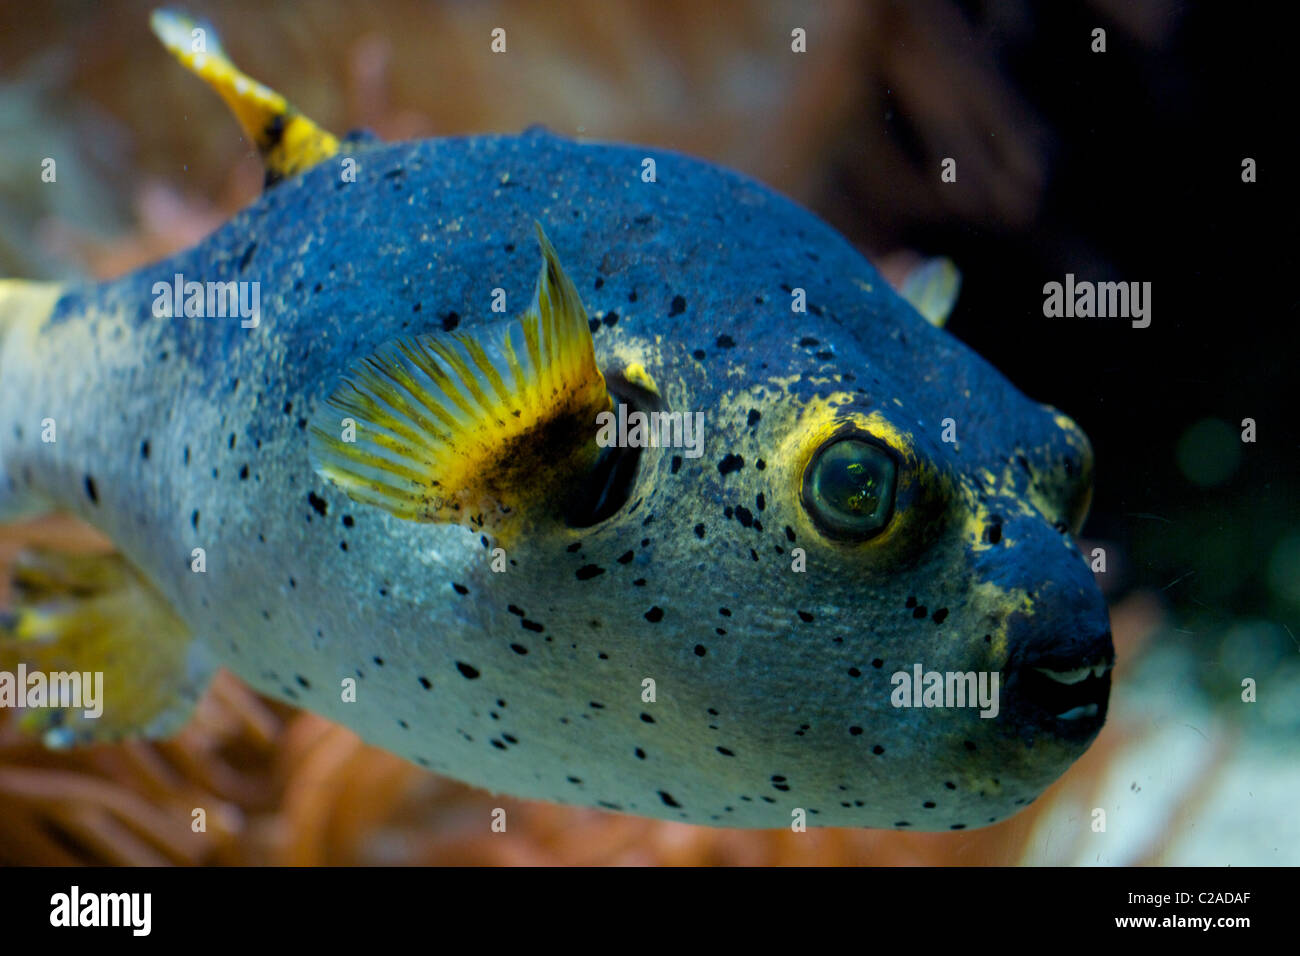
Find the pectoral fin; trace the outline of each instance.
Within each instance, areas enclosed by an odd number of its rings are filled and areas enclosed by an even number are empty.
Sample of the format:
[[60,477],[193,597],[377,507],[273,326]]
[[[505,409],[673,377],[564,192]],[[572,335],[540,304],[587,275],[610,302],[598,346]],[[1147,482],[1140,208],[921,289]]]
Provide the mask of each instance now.
[[152,30],[162,43],[185,67],[208,83],[227,103],[249,139],[256,144],[265,165],[267,186],[301,172],[339,152],[339,140],[293,108],[283,96],[244,74],[227,57],[214,30],[209,25],[197,23],[186,15],[172,10],[154,10],[151,19]]
[[578,479],[593,472],[602,454],[596,442],[596,415],[611,409],[611,399],[596,361],[588,320],[578,292],[562,268],[555,251],[538,224],[543,259],[532,304],[520,318],[464,332],[429,334],[392,340],[352,366],[311,423],[310,451],[315,471],[355,499],[409,520],[501,527],[508,522],[559,514]]
[[961,285],[961,273],[953,262],[945,256],[926,260],[908,274],[901,287],[900,294],[929,322],[937,327],[943,327],[956,304]]
[[84,555],[32,549],[19,555],[13,573],[14,609],[0,614],[0,705],[25,707],[19,726],[41,735],[49,747],[108,741],[132,736],[165,737],[184,724],[213,670],[193,644],[187,627],[174,613],[163,597],[118,554]]

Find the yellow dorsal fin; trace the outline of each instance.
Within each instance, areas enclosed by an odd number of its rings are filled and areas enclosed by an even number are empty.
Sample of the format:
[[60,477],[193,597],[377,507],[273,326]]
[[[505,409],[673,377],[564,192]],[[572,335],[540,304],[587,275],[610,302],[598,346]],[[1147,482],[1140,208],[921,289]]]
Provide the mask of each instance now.
[[249,139],[256,144],[266,169],[268,185],[306,170],[339,152],[339,140],[299,112],[280,94],[247,76],[229,60],[212,28],[176,11],[161,8],[151,15],[151,29],[167,49],[188,69],[209,84],[227,103]]
[[351,366],[337,388],[313,418],[309,447],[315,471],[353,498],[407,520],[500,527],[509,515],[518,513],[535,518],[560,511],[583,475],[591,474],[599,459],[596,416],[611,409],[612,401],[596,361],[588,319],[578,293],[541,228],[536,226],[543,259],[532,304],[519,318],[461,332],[428,334],[389,341]]

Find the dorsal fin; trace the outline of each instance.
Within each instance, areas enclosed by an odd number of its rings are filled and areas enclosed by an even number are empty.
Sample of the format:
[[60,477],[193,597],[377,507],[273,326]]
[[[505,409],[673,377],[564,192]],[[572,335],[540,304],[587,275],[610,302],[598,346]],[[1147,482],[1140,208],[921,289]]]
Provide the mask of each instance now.
[[207,83],[225,100],[246,134],[257,146],[266,170],[266,186],[298,174],[339,152],[339,140],[299,112],[280,94],[247,76],[228,59],[214,30],[177,11],[159,8],[151,16],[151,28],[162,43],[184,66]]

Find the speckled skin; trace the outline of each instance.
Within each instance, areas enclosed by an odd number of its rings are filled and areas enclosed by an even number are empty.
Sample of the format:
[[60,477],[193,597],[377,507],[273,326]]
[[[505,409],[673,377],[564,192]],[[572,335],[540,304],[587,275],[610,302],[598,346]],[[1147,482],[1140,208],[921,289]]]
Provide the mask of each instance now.
[[[654,149],[582,144],[535,133],[358,147],[356,183],[342,183],[337,159],[275,187],[195,248],[113,282],[71,288],[37,334],[9,337],[0,360],[0,466],[21,492],[103,529],[193,628],[195,675],[224,664],[265,693],[301,704],[426,767],[499,792],[704,824],[784,828],[801,807],[812,825],[948,829],[1000,820],[1031,800],[1088,746],[1105,713],[1066,725],[1016,694],[1027,661],[1065,668],[1111,656],[1106,607],[1063,523],[1082,518],[1091,466],[1086,440],[1068,420],[1025,398],[984,360],[920,318],[845,240],[814,216],[752,181],[698,161]],[[705,412],[704,457],[648,448],[626,507],[594,528],[540,525],[509,543],[506,573],[490,570],[492,540],[463,527],[405,522],[350,500],[311,471],[305,427],[348,364],[392,337],[503,320],[489,308],[493,288],[505,288],[510,316],[530,301],[539,261],[532,220],[541,221],[586,302],[600,365],[614,375],[640,362],[669,409]],[[799,503],[801,469],[822,439],[850,423],[892,444],[904,464],[891,532],[859,545],[824,539]],[[1000,670],[1004,693],[996,720],[965,710],[892,708],[889,675],[919,662],[928,670]],[[261,327],[244,330],[237,319],[154,319],[152,286],[180,272],[190,281],[260,280]],[[59,421],[57,444],[38,442],[43,417]],[[790,289],[806,289],[809,312],[792,313]],[[656,158],[658,183],[641,182],[643,157]],[[193,548],[206,549],[206,573],[190,572]],[[342,679],[356,678],[357,702],[341,701]],[[957,443],[942,441],[942,419],[954,418]],[[792,548],[803,548],[808,570],[792,571]],[[655,681],[655,702],[643,701],[644,679]]]

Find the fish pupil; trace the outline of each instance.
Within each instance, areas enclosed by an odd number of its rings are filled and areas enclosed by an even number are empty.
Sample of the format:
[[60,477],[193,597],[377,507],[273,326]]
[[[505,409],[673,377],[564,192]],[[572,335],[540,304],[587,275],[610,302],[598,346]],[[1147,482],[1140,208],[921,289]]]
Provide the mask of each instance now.
[[830,533],[860,538],[877,533],[886,525],[893,502],[896,468],[893,457],[883,448],[875,443],[854,438],[845,438],[824,447],[813,460],[808,486],[812,493],[808,502],[814,515]]

